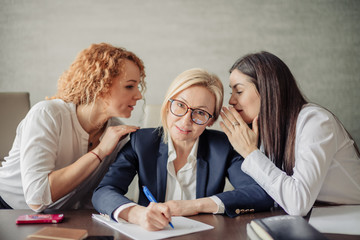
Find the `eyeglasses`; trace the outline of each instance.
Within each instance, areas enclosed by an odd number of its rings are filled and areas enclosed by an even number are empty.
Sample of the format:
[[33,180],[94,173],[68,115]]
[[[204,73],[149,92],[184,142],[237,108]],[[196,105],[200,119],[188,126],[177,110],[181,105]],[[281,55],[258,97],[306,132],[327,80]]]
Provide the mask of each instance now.
[[201,109],[195,109],[191,108],[185,103],[181,101],[173,99],[169,99],[169,102],[171,102],[170,106],[170,110],[172,114],[179,117],[183,116],[187,113],[190,108],[191,112],[191,119],[195,124],[202,125],[206,124],[213,116],[206,111]]

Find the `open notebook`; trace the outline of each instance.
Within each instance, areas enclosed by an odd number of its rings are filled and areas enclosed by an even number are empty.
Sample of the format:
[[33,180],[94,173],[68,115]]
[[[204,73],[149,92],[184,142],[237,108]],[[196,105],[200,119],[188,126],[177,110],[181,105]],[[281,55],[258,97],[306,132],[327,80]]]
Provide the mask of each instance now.
[[93,214],[92,217],[97,220],[126,235],[134,239],[148,239],[146,240],[155,239],[162,239],[177,236],[183,235],[206,230],[213,229],[214,227],[210,225],[197,221],[184,217],[172,217],[171,221],[174,226],[174,230],[169,226],[168,226],[162,230],[158,231],[148,231],[144,229],[138,225],[129,223],[125,221],[123,222],[117,222],[109,218],[102,215],[97,214]]

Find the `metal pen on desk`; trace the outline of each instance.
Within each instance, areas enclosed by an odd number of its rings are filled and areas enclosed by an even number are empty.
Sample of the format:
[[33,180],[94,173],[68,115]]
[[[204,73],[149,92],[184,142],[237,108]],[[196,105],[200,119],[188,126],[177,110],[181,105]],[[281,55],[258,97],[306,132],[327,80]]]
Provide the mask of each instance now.
[[[154,197],[150,191],[146,186],[143,186],[143,191],[146,196],[150,202],[154,202],[157,203],[156,199]],[[170,221],[169,224],[174,230],[174,227],[172,223]]]

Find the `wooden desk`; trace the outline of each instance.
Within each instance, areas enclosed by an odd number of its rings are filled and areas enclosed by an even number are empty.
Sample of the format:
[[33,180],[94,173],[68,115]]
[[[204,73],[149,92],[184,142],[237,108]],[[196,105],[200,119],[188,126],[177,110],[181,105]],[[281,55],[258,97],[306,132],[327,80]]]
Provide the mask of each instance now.
[[[92,210],[84,210],[53,212],[50,213],[64,213],[65,217],[63,222],[58,224],[40,224],[16,225],[15,221],[18,216],[26,214],[33,214],[32,210],[0,210],[0,240],[17,240],[26,239],[27,235],[33,233],[46,226],[77,228],[88,229],[89,236],[112,235],[116,239],[122,240],[130,238],[97,221],[92,219],[91,214],[96,212]],[[253,219],[286,214],[281,210],[275,210],[277,211],[250,214],[246,214],[235,218],[230,218],[226,216],[219,215],[205,214],[189,217],[216,227],[214,229],[197,233],[185,235],[178,237],[170,238],[173,239],[188,239],[186,240],[213,239],[247,239],[246,224],[250,222]],[[359,239],[359,236],[332,234],[324,234],[330,239]]]

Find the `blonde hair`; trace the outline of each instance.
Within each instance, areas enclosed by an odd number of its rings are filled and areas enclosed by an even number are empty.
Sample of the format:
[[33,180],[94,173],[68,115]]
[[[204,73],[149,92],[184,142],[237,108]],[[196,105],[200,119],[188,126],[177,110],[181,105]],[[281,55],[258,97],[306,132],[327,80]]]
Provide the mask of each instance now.
[[113,46],[106,43],[101,43],[99,44],[93,44],[88,48],[81,51],[76,58],[67,71],[64,72],[58,81],[58,92],[50,99],[54,99],[56,98],[64,100],[66,102],[72,102],[78,106],[79,105],[83,104],[87,105],[96,101],[96,99],[101,98],[108,94],[113,83],[113,79],[125,73],[125,60],[129,60],[135,63],[139,67],[140,73],[140,85],[142,93],[146,90],[144,65],[141,59],[139,58],[133,53],[123,48]]
[[170,99],[184,90],[194,86],[200,86],[206,88],[209,92],[213,94],[215,98],[215,109],[213,115],[213,121],[215,122],[219,116],[223,102],[224,89],[222,83],[218,77],[214,74],[210,74],[205,70],[198,68],[194,68],[185,71],[176,77],[168,89],[162,104],[160,115],[161,121],[163,128],[163,141],[167,144],[168,138],[167,117],[169,105],[169,99]]

